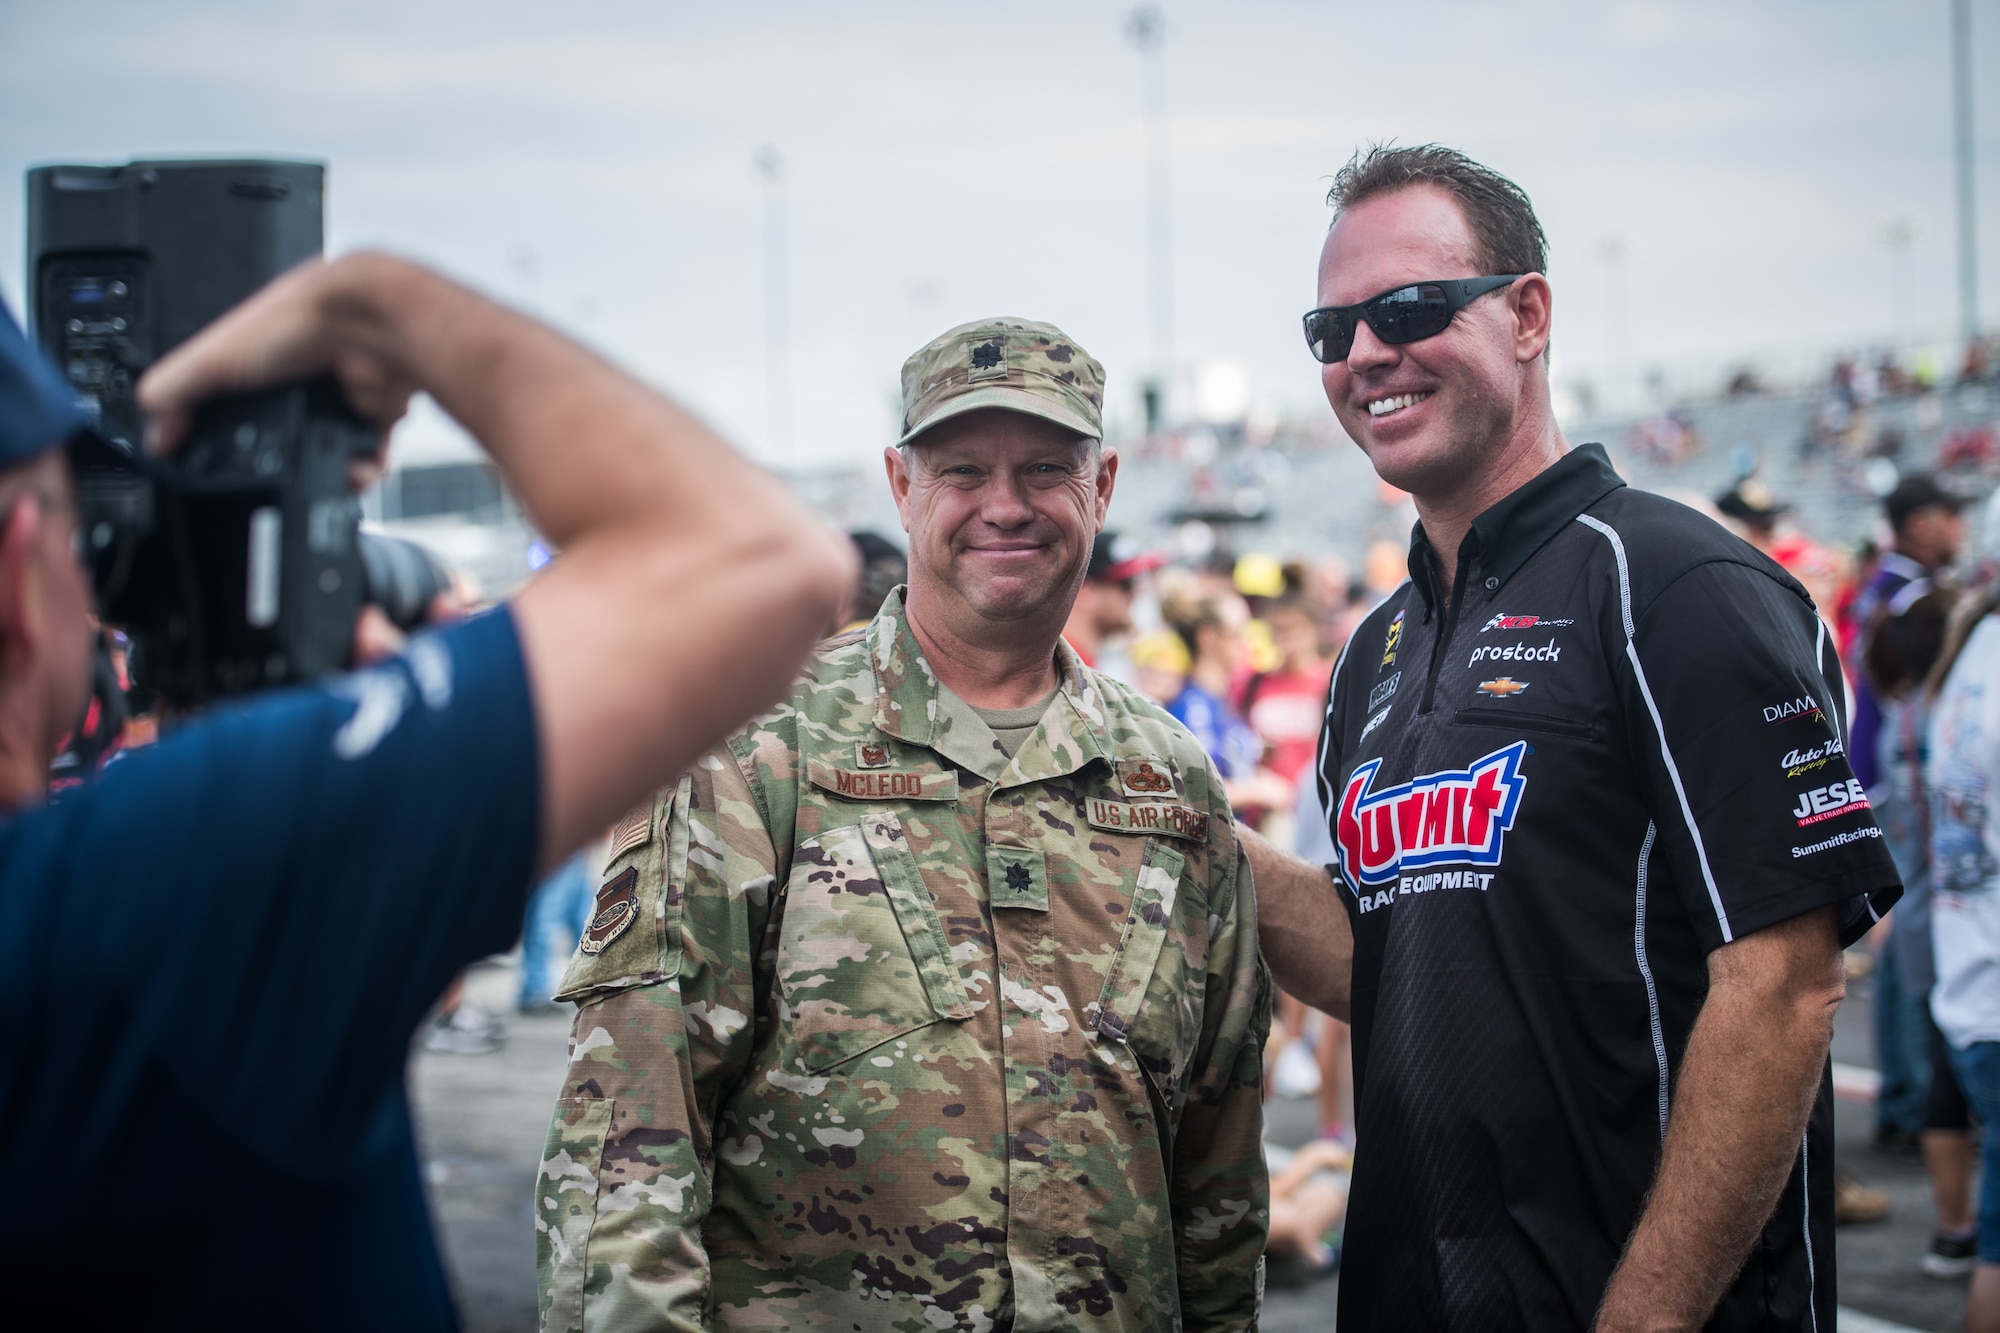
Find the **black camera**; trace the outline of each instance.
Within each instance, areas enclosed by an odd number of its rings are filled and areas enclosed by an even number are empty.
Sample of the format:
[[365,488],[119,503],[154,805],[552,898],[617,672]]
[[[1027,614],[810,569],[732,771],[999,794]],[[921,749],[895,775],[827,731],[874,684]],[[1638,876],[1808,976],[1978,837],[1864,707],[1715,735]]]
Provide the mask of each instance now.
[[363,546],[394,540],[361,534],[348,465],[380,448],[377,431],[350,412],[336,383],[325,379],[201,405],[188,441],[171,460],[148,458],[133,386],[148,365],[277,276],[322,251],[324,170],[321,164],[277,161],[156,161],[114,166],[43,166],[28,172],[28,256],[34,333],[76,390],[93,426],[70,450],[82,510],[81,531],[103,618],[133,638],[135,680],[177,705],[316,677],[346,665],[371,565],[402,576],[394,591],[406,605],[424,589],[400,586],[429,573],[433,598],[444,579],[434,560],[406,555],[364,557]]

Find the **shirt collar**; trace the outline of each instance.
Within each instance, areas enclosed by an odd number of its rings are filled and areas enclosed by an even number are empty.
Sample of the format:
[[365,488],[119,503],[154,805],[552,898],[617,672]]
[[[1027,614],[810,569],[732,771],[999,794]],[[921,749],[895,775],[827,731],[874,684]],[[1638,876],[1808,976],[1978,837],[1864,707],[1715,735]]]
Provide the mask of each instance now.
[[1914,559],[1894,550],[1882,551],[1878,559],[1878,570],[1909,580],[1925,579],[1929,576],[1930,570]]
[[1060,686],[1037,728],[1010,759],[998,749],[990,730],[971,708],[936,679],[909,624],[904,605],[905,588],[899,587],[887,598],[864,639],[876,684],[874,724],[878,730],[911,744],[924,746],[1002,787],[1065,775],[1079,770],[1093,758],[1109,759],[1113,748],[1107,736],[1106,702],[1092,673],[1084,668],[1074,650],[1059,637],[1054,647]]
[[[1603,496],[1626,485],[1613,468],[1601,444],[1588,443],[1575,448],[1475,518],[1460,547],[1458,566],[1465,570],[1475,555],[1486,579],[1495,580],[1489,591],[1496,592],[1552,537]],[[1409,568],[1413,581],[1430,609],[1434,610],[1443,592],[1435,587],[1430,544],[1420,520],[1413,529]]]

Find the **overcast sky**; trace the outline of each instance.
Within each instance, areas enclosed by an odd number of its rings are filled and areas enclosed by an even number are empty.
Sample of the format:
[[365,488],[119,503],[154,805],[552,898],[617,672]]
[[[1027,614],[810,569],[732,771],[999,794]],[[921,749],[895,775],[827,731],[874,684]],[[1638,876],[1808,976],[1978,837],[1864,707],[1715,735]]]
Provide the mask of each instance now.
[[[1113,412],[1132,419],[1148,349],[1141,60],[1122,33],[1129,4],[653,3],[136,3],[0,1],[0,277],[0,290],[18,310],[23,290],[21,172],[34,162],[184,155],[301,155],[327,161],[330,247],[385,246],[426,260],[559,322],[686,400],[759,455],[781,462],[845,461],[877,449],[892,430],[899,362],[928,336],[969,318],[1006,313],[1056,321],[1108,365]],[[1310,303],[1328,178],[1364,140],[1444,141],[1511,175],[1531,193],[1551,238],[1559,376],[1575,379],[1614,363],[1677,362],[1759,350],[1786,357],[1908,329],[1948,333],[1954,320],[1947,1],[1416,2],[1381,4],[1166,0],[1164,53],[1171,149],[1177,358],[1183,383],[1216,359],[1240,364],[1260,411],[1325,412],[1296,318]],[[752,158],[763,144],[783,154],[789,229],[793,441],[774,459],[767,416],[762,194]],[[1986,319],[2000,321],[2000,0],[1974,0]],[[1899,220],[1914,224],[1914,244],[1900,262],[1882,237]]]

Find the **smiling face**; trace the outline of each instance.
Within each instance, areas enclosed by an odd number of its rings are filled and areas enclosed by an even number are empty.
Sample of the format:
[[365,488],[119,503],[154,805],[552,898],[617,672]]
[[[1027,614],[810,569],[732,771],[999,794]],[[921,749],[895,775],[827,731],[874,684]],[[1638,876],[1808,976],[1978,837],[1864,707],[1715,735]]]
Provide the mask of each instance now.
[[980,409],[949,420],[919,436],[905,455],[891,448],[886,456],[890,482],[909,541],[910,607],[947,619],[952,635],[968,643],[991,639],[995,630],[1046,629],[1051,647],[1070,610],[1109,502],[1117,468],[1117,455],[1049,421],[1004,409]]
[[[1462,491],[1512,437],[1533,377],[1546,375],[1537,361],[1547,341],[1547,282],[1537,275],[1475,299],[1458,311],[1443,333],[1403,345],[1387,345],[1362,321],[1347,361],[1322,366],[1323,389],[1348,435],[1360,445],[1384,480],[1423,499]],[[1322,306],[1358,304],[1401,284],[1484,275],[1479,250],[1460,205],[1439,186],[1419,185],[1369,197],[1341,214],[1325,242],[1319,267],[1318,302]]]

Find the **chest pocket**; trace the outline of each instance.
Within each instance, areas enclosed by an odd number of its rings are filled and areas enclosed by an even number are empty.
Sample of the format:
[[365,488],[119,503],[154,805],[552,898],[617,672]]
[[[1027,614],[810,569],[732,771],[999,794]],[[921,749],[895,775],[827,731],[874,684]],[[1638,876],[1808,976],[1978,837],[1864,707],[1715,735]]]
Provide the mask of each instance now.
[[893,813],[867,810],[860,825],[832,829],[802,843],[794,852],[779,935],[776,977],[789,1018],[790,1031],[808,1072],[824,1072],[898,1036],[938,1021],[965,1019],[973,1012],[934,905]]
[[1173,1113],[1180,1112],[1189,1065],[1198,1040],[1205,993],[1208,941],[1205,904],[1183,899],[1190,889],[1184,880],[1185,854],[1162,838],[1151,839],[1135,880],[1125,927],[1101,995],[1086,1013],[1086,1022],[1101,1035],[1128,1047]]

